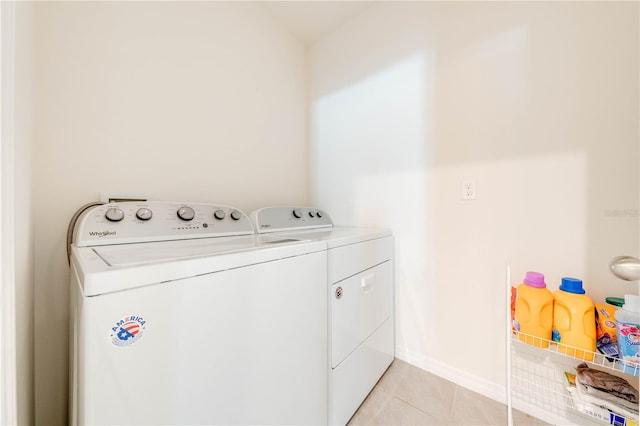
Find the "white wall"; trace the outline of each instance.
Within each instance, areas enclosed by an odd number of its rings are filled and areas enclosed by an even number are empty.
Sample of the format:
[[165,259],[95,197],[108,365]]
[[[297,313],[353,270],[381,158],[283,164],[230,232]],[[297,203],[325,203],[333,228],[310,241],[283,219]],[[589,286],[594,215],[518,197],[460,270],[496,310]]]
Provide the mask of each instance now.
[[15,32],[15,100],[14,133],[15,147],[14,156],[15,166],[14,174],[15,255],[16,338],[17,418],[17,423],[21,425],[34,424],[34,375],[33,371],[34,351],[34,319],[33,315],[34,297],[34,230],[32,194],[32,171],[31,164],[35,133],[35,123],[33,119],[35,108],[35,73],[34,4],[30,2],[16,2],[15,7],[16,15]]
[[306,204],[308,191],[306,54],[304,46],[270,19],[259,4],[223,2],[41,2],[36,5],[36,34],[37,130],[34,150],[35,272],[36,424],[65,424],[67,404],[68,278],[65,242],[66,224],[78,206],[96,199],[101,191],[147,196],[157,200],[177,200],[231,204],[247,211],[270,203]]
[[[638,2],[379,2],[311,47],[310,55],[311,99],[312,201],[331,212],[335,222],[392,227],[396,237],[396,274],[397,356],[498,399],[504,395],[505,359],[505,260],[511,260],[514,285],[530,270],[544,272],[550,288],[556,290],[562,275],[583,278],[588,293],[599,303],[607,296],[639,291],[635,286],[614,278],[607,270],[608,259],[621,254],[639,255],[639,65]],[[477,186],[477,200],[461,201],[461,181],[474,178]]]

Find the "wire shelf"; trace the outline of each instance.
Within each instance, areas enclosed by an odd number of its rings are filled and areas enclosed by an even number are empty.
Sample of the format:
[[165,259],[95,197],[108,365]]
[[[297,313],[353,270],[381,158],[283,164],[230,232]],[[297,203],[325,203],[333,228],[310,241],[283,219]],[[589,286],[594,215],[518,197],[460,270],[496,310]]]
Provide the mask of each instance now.
[[592,366],[600,367],[609,370],[615,371],[633,376],[640,376],[640,366],[623,365],[617,358],[597,352],[589,351],[569,345],[562,344],[546,339],[516,331],[512,331],[512,340],[518,344],[531,346],[543,351],[567,358],[572,361],[586,362]]
[[[624,366],[614,359],[601,354],[566,345],[559,349],[559,343],[515,331],[511,332],[511,396],[518,401],[537,408],[561,418],[577,418],[588,419],[595,423],[618,425],[637,425],[634,421],[612,413],[600,407],[580,401],[572,387],[571,378],[576,372],[575,367],[584,361],[592,368],[602,369],[626,379],[638,388],[638,378],[624,370]],[[635,374],[639,374],[636,367]]]

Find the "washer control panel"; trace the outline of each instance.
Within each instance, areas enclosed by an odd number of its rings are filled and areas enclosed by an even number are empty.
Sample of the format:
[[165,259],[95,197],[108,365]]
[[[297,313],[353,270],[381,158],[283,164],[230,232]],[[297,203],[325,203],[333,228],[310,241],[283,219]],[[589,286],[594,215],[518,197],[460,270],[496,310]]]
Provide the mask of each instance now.
[[118,203],[110,203],[93,207],[83,213],[77,223],[74,235],[74,243],[78,246],[96,246],[100,245],[198,238],[238,235],[249,235],[254,234],[253,226],[248,216],[241,210],[228,206],[209,204],[163,202],[122,202]]
[[295,230],[332,227],[333,223],[328,214],[322,210],[315,208],[291,206],[287,207],[268,207],[257,210],[251,213],[251,218],[258,233],[264,233],[289,230]]

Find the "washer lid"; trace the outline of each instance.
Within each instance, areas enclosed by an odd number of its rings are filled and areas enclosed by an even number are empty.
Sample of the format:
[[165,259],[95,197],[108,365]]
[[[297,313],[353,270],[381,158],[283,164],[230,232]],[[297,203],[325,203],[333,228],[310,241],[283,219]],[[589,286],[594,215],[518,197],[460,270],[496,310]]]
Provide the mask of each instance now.
[[231,237],[210,239],[187,240],[167,242],[154,242],[126,245],[115,245],[94,247],[93,250],[108,266],[121,267],[201,257],[254,249],[260,246],[260,242],[255,240],[251,235],[241,237]]
[[161,242],[156,242],[94,247],[82,247],[72,246],[72,276],[76,277],[84,296],[94,296],[213,273],[324,251],[326,247],[325,243],[287,237],[280,238],[273,236],[268,238],[253,236],[247,236]]

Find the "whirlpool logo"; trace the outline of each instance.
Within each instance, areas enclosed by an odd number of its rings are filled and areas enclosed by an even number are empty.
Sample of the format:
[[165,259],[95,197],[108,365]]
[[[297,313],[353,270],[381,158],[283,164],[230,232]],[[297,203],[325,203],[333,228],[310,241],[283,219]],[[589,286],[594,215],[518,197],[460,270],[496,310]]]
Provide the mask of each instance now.
[[107,230],[105,231],[95,231],[89,232],[89,236],[94,237],[102,238],[103,237],[114,236],[116,235],[116,231],[111,231]]

